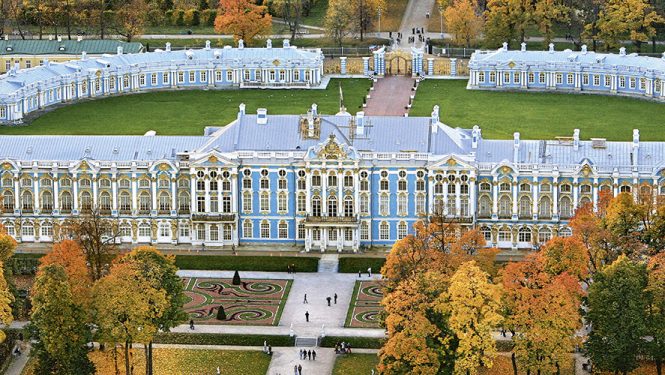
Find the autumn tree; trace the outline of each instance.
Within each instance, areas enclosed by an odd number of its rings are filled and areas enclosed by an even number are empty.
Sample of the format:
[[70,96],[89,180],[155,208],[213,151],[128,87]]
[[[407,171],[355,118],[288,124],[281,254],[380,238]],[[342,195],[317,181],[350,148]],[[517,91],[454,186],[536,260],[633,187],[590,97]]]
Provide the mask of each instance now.
[[102,217],[98,210],[94,210],[85,213],[79,218],[71,219],[65,222],[61,232],[63,238],[71,238],[79,244],[85,253],[86,263],[89,269],[89,273],[94,282],[98,280],[106,274],[109,264],[117,252],[116,241],[118,237],[118,232],[117,228],[112,221],[106,218]]
[[477,14],[476,5],[473,0],[455,0],[451,6],[448,6],[444,12],[444,16],[447,27],[447,32],[452,34],[454,44],[469,48],[474,45],[480,35],[483,24],[483,18]]
[[457,347],[455,353],[454,373],[461,375],[476,374],[478,367],[492,368],[496,352],[495,342],[492,333],[502,320],[501,312],[501,293],[498,287],[489,282],[489,275],[476,266],[475,262],[471,261],[461,265],[452,277],[446,294],[442,296],[439,307],[442,312],[449,314],[448,324],[450,329],[457,337]]
[[292,40],[296,38],[301,26],[301,20],[306,10],[306,0],[270,0],[269,3],[274,12],[283,18],[284,22],[288,25],[291,33],[291,38]]
[[583,243],[577,237],[555,237],[549,241],[543,246],[538,254],[544,271],[555,276],[566,272],[580,281],[586,281],[589,275],[589,258]]
[[48,265],[55,264],[62,266],[67,276],[67,280],[74,300],[84,308],[84,310],[88,310],[90,306],[92,287],[92,280],[87,267],[85,254],[79,244],[72,240],[64,240],[53,245],[52,250],[40,258],[40,267],[44,267]]
[[647,301],[646,320],[646,327],[647,335],[652,338],[646,342],[646,348],[648,353],[653,359],[656,365],[657,375],[662,375],[662,365],[665,358],[665,253],[659,253],[650,259],[647,266],[648,278],[646,292]]
[[116,32],[126,38],[127,42],[131,42],[134,37],[143,33],[149,7],[146,0],[127,0],[123,5],[119,6],[116,12],[115,27]]
[[241,39],[249,44],[253,42],[258,38],[262,36],[267,35],[271,32],[272,24],[272,17],[268,14],[267,7],[255,4],[253,0],[220,0],[217,15],[215,19],[214,26],[217,33],[225,33],[232,34],[236,42]]
[[32,291],[31,335],[34,340],[33,350],[37,359],[36,374],[43,374],[82,375],[95,374],[94,366],[87,356],[88,352],[87,345],[91,338],[90,332],[86,326],[86,313],[76,299],[70,288],[70,281],[64,266],[57,264],[49,264],[43,263],[39,269]]
[[95,320],[99,329],[99,341],[113,345],[114,360],[117,374],[117,360],[116,347],[119,342],[124,347],[125,373],[131,375],[129,356],[129,349],[133,342],[149,343],[159,328],[155,323],[160,319],[168,308],[168,301],[165,290],[154,287],[151,282],[145,278],[139,266],[133,262],[124,262],[114,264],[109,274],[97,281],[93,289],[93,301]]
[[343,0],[329,0],[328,6],[324,20],[324,27],[326,31],[326,35],[331,39],[339,46],[341,46],[344,38],[350,33],[353,15],[347,2]]
[[533,16],[536,24],[543,37],[543,43],[546,47],[552,40],[554,35],[554,25],[558,23],[568,22],[569,11],[565,4],[562,0],[538,0],[535,4]]
[[648,282],[645,265],[630,260],[623,254],[613,263],[594,275],[594,281],[590,286],[588,292],[588,310],[585,316],[592,328],[586,343],[586,352],[596,368],[601,371],[620,372],[624,375],[638,367],[638,356],[644,346],[643,338],[647,332],[645,315],[646,303],[644,292]]
[[485,26],[485,42],[491,46],[499,46],[503,42],[509,42],[513,41],[522,42],[525,40],[527,28],[532,24],[533,10],[533,2],[530,0],[489,0],[485,14],[486,21]]
[[[16,298],[15,293],[15,288],[12,288],[11,281],[11,273],[8,267],[5,267],[5,262],[14,254],[17,244],[13,237],[8,234],[7,233],[2,225],[0,225],[0,324],[7,326],[13,321],[13,308]],[[0,329],[0,342],[4,342],[6,336],[4,332]]]
[[655,25],[665,21],[653,8],[647,0],[608,0],[602,10],[600,11],[597,23],[598,33],[598,37],[603,40],[607,49],[614,48],[620,46],[622,40],[627,39],[632,41],[639,52],[642,44],[649,41],[656,33]]
[[[174,256],[165,256],[152,246],[141,246],[134,249],[120,260],[120,263],[129,263],[135,266],[137,270],[141,273],[142,278],[154,289],[165,293],[166,301],[166,306],[159,316],[155,316],[151,323],[155,327],[167,332],[171,329],[182,323],[186,320],[186,315],[183,310],[183,306],[185,302],[185,296],[183,292],[183,285],[180,277],[176,274],[177,270]],[[146,367],[148,375],[152,374],[152,340],[149,340],[146,346]]]
[[385,11],[386,7],[385,0],[351,0],[346,2],[346,7],[351,7],[355,26],[355,31],[359,34],[361,42],[364,39],[364,35],[374,23],[378,16],[379,10]]
[[514,331],[513,367],[516,374],[518,364],[527,371],[551,373],[559,371],[560,365],[569,359],[568,355],[578,343],[574,333],[581,327],[580,307],[582,291],[577,279],[566,272],[556,276],[546,272],[537,256],[528,256],[524,261],[507,264],[501,275],[504,291],[504,300],[507,326]]

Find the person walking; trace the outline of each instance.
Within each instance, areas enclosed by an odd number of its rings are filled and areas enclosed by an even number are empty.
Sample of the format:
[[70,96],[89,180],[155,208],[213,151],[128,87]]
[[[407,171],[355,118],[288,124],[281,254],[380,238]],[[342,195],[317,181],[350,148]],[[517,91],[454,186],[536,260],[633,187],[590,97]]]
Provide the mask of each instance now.
[[190,329],[193,330],[195,329],[194,323],[193,319],[190,319],[189,325],[190,323]]
[[312,354],[311,350],[308,350],[308,360],[311,360],[312,358]]
[[294,375],[298,375],[298,365],[294,365]]
[[334,295],[334,304],[337,304],[337,300],[338,296],[336,292]]
[[302,375],[302,367],[299,363],[298,368],[298,374],[301,375]]
[[329,296],[326,298],[327,302],[327,303],[330,308],[331,305],[331,297]]
[[372,272],[371,267],[368,267],[367,271],[368,273],[368,277],[371,277],[372,276],[371,272],[371,270]]
[[315,350],[312,350],[312,357],[315,362],[316,359],[316,354]]
[[361,272],[359,269],[358,273],[358,277],[361,278],[362,277]]
[[307,295],[305,292],[304,297],[303,304],[308,304]]
[[305,315],[306,319],[306,322],[309,322],[309,315],[310,315],[308,311],[306,311]]

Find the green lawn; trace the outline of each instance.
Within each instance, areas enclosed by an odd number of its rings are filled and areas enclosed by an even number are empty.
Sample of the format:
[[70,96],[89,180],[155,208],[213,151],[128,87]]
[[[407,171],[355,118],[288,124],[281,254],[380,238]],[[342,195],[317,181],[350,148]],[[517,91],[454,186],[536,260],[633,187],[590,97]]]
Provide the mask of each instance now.
[[[247,104],[247,113],[255,113],[257,108],[266,107],[269,114],[304,114],[314,102],[318,104],[319,112],[325,114],[336,114],[339,109],[339,95],[338,80],[331,80],[326,90],[212,90],[208,91],[198,90],[167,91],[128,95],[88,101],[62,107],[46,113],[27,126],[15,127],[0,127],[0,134],[42,134],[80,135],[85,134],[109,135],[116,134],[141,135],[150,130],[156,130],[158,135],[202,135],[204,126],[223,126],[236,119],[239,103]],[[346,106],[349,112],[354,113],[361,108],[363,96],[368,92],[370,81],[366,79],[343,79],[342,84]]]
[[574,128],[580,128],[582,139],[593,137],[603,137],[609,140],[631,140],[633,128],[640,130],[641,140],[648,141],[665,140],[659,119],[665,118],[665,104],[643,100],[611,96],[553,93],[498,92],[488,91],[466,90],[467,80],[427,80],[420,84],[409,116],[429,116],[435,104],[439,105],[441,122],[453,127],[469,128],[477,124],[482,128],[483,138],[511,139],[514,131],[520,131],[522,139],[552,139],[557,136],[572,136]]
[[341,355],[337,356],[332,375],[370,375],[373,368],[374,370],[378,364],[378,356],[375,354],[352,354],[348,355]]

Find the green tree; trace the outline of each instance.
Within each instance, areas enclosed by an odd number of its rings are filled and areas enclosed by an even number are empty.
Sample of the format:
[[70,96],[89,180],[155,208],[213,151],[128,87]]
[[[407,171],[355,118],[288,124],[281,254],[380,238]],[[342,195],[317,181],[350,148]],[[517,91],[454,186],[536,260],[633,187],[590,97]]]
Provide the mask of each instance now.
[[324,21],[324,26],[327,36],[333,40],[337,45],[341,46],[344,38],[349,34],[353,17],[351,10],[347,3],[343,0],[330,0],[329,2]]
[[455,355],[454,373],[460,375],[476,374],[479,366],[491,368],[496,354],[496,345],[492,334],[503,318],[499,313],[501,309],[501,293],[498,287],[489,282],[489,275],[476,266],[474,260],[461,265],[452,277],[448,291],[440,305],[441,311],[449,311],[450,316],[448,323],[451,331],[456,335],[458,343]]
[[665,359],[665,253],[659,253],[651,258],[647,265],[648,277],[648,282],[646,290],[647,294],[647,316],[646,320],[647,328],[647,333],[652,339],[646,343],[648,353],[654,360],[656,364],[657,374],[662,375],[662,364]]
[[588,309],[586,317],[592,327],[586,345],[586,352],[598,370],[620,372],[624,375],[638,367],[637,358],[644,346],[643,338],[647,332],[645,315],[646,307],[646,300],[644,291],[647,286],[647,274],[645,265],[631,261],[626,256],[622,255],[616,261],[599,272],[595,274],[593,283],[588,289]]
[[[134,249],[120,260],[121,263],[132,263],[152,289],[165,292],[166,306],[159,316],[154,316],[151,324],[166,332],[180,324],[186,321],[187,316],[183,309],[186,298],[183,292],[183,285],[181,279],[176,273],[178,269],[175,264],[175,256],[165,256],[155,248],[148,246],[142,246]],[[152,374],[152,340],[149,340],[146,349],[146,367],[148,375]]]
[[525,40],[526,30],[533,22],[534,6],[532,0],[489,0],[487,4],[487,9],[485,13],[486,21],[485,32],[486,44],[494,47],[498,46],[504,41],[509,43],[513,41],[522,42]]
[[48,264],[40,267],[32,292],[31,335],[34,340],[33,349],[38,362],[35,373],[41,374],[78,375],[95,374],[94,366],[87,356],[88,352],[86,345],[90,340],[91,336],[86,324],[86,313],[74,299],[65,270],[60,264]]
[[614,48],[620,46],[622,40],[627,39],[632,41],[639,52],[642,44],[649,41],[656,33],[655,25],[664,22],[664,18],[657,14],[651,5],[645,0],[608,0],[604,8],[601,10],[597,24],[598,31],[598,37],[605,42],[607,48]]
[[554,31],[553,26],[558,23],[568,22],[569,13],[570,13],[564,2],[561,0],[537,0],[534,9],[534,20],[538,27],[541,34],[544,38],[543,43],[546,47],[551,42],[554,35]]
[[269,0],[269,4],[275,13],[281,17],[287,24],[291,33],[291,39],[293,40],[297,37],[301,24],[301,20],[306,10],[306,4],[307,0]]

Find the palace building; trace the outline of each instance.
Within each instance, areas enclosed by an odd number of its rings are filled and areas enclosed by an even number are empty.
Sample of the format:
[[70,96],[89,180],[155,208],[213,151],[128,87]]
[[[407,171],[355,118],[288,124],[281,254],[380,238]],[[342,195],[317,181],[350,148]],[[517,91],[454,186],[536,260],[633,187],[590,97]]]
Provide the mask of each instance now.
[[16,66],[0,77],[0,124],[21,124],[26,116],[51,106],[73,103],[81,100],[155,90],[250,88],[308,88],[320,86],[323,80],[323,55],[320,49],[300,49],[290,45],[288,40],[284,40],[281,48],[272,48],[272,42],[268,39],[266,48],[245,48],[241,39],[236,47],[212,48],[208,40],[204,49],[173,51],[167,42],[166,49],[148,53],[124,54],[122,46],[118,46],[116,55],[105,54],[95,58],[88,57],[86,52],[82,52],[80,60],[58,63],[53,63],[44,57],[41,65],[25,69]]
[[641,142],[636,129],[630,142],[609,142],[603,139],[583,140],[577,130],[570,137],[553,140],[521,140],[517,132],[512,140],[483,139],[481,129],[454,129],[440,122],[438,106],[429,117],[380,117],[342,112],[336,115],[320,115],[315,105],[304,115],[271,115],[264,109],[249,115],[241,104],[236,121],[222,128],[207,128],[203,136],[0,136],[0,191],[2,195],[1,223],[20,242],[52,242],[64,220],[94,210],[113,220],[123,243],[182,244],[207,247],[257,245],[294,246],[310,251],[355,251],[362,247],[387,246],[410,233],[415,222],[436,213],[459,223],[465,228],[478,227],[491,245],[506,249],[533,249],[555,235],[566,236],[572,233],[566,224],[578,206],[585,203],[597,204],[600,192],[665,195],[665,142]]
[[493,51],[476,51],[472,56],[468,66],[470,73],[467,89],[504,90],[558,91],[630,96],[661,101],[665,99],[665,52],[662,58],[640,56],[635,53],[626,55],[626,49],[622,47],[619,54],[596,53],[588,50],[585,44],[580,51],[554,51],[554,45],[550,44],[549,51],[527,51],[525,42],[519,51],[508,50],[508,44],[504,43],[503,48]]

